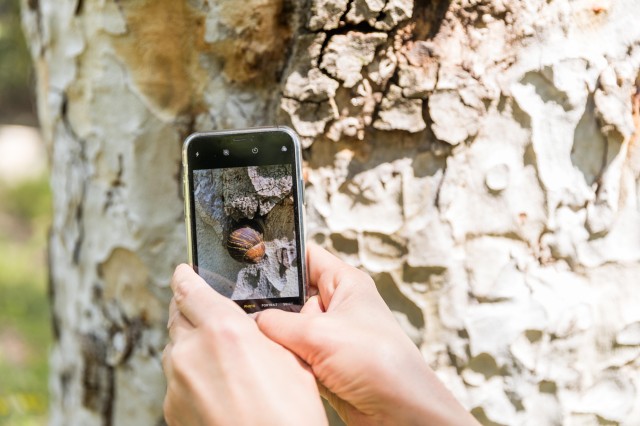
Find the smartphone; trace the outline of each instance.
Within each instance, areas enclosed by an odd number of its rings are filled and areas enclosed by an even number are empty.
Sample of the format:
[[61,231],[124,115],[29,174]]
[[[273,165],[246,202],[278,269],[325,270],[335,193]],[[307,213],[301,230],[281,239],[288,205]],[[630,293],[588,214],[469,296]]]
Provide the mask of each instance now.
[[300,143],[296,134],[288,127],[267,127],[191,134],[184,142],[183,157],[185,216],[189,262],[200,276],[219,293],[233,300],[248,313],[273,308],[299,312],[306,300],[307,294],[303,214],[304,202]]

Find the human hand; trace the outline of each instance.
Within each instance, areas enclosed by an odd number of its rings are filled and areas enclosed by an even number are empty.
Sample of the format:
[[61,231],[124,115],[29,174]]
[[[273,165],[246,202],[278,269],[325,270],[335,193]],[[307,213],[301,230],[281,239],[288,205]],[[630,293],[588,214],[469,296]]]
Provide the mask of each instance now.
[[170,342],[163,352],[163,367],[167,380],[167,391],[164,403],[165,420],[171,425],[270,425],[304,425],[328,424],[314,376],[304,364],[289,351],[265,337],[259,330],[255,322],[235,303],[217,293],[186,264],[176,267],[171,283],[174,295],[170,306],[169,327]]
[[347,424],[416,424],[459,425],[478,424],[448,391],[425,362],[417,348],[403,331],[379,294],[372,279],[365,273],[348,265],[318,246],[311,245],[307,253],[311,285],[317,286],[319,294],[310,298],[299,314],[268,309],[258,314],[256,320],[260,329],[268,337],[292,351],[309,365],[321,386],[321,392]]

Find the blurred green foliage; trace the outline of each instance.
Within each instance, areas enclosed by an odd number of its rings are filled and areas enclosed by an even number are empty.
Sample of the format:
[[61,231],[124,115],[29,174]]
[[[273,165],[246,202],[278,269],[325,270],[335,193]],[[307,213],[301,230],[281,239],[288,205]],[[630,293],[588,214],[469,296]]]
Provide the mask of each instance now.
[[47,383],[48,379],[48,354],[51,343],[50,309],[47,294],[46,247],[46,235],[51,215],[50,209],[51,201],[48,181],[43,177],[37,180],[24,182],[12,187],[0,184],[0,424],[23,425],[36,425],[45,424],[48,399]]
[[19,0],[0,0],[0,124],[20,124],[35,125],[36,123],[33,93],[32,87],[33,79],[31,60],[22,30],[19,10],[20,4]]
[[[48,355],[51,342],[50,310],[47,294],[46,247],[46,237],[51,215],[51,200],[47,178],[43,176],[39,179],[10,186],[0,181],[0,425],[44,425],[47,419],[48,391]],[[36,125],[33,91],[33,76],[30,56],[23,37],[19,12],[19,0],[0,0],[0,124],[19,124]]]
[[5,202],[3,208],[7,213],[16,217],[21,217],[31,221],[37,220],[42,217],[49,215],[51,202],[50,197],[50,187],[48,181],[44,179],[23,182],[16,187],[9,187],[3,190],[5,193],[3,197]]

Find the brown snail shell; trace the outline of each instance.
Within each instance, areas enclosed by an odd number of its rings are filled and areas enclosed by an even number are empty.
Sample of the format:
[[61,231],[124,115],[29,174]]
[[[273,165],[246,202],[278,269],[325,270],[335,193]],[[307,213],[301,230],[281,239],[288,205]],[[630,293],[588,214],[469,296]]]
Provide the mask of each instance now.
[[266,248],[263,239],[263,234],[255,228],[258,228],[249,224],[244,224],[231,232],[227,240],[226,246],[229,253],[232,258],[238,261],[246,263],[251,263],[255,264],[261,261],[264,257]]

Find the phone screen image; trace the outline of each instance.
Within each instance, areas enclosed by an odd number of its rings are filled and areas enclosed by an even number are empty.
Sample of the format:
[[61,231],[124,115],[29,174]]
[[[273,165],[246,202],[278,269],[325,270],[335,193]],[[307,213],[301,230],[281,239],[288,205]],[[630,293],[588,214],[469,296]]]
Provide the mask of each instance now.
[[270,308],[299,310],[304,303],[305,284],[300,198],[299,164],[295,142],[286,132],[254,133],[250,138],[244,139],[228,135],[203,134],[192,139],[187,150],[189,207],[188,231],[190,235],[191,258],[195,271],[219,293],[235,301],[248,313]]

